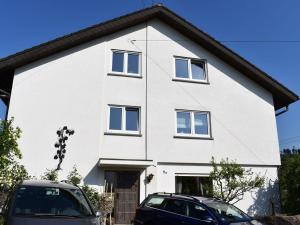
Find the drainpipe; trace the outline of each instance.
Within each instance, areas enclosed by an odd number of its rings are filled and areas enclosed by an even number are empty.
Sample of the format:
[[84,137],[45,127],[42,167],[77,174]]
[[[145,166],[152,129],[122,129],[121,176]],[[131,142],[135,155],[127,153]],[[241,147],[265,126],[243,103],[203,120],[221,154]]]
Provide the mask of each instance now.
[[289,106],[288,105],[283,108],[286,108],[281,111],[276,113],[275,116],[278,116],[282,114],[287,112],[289,110]]

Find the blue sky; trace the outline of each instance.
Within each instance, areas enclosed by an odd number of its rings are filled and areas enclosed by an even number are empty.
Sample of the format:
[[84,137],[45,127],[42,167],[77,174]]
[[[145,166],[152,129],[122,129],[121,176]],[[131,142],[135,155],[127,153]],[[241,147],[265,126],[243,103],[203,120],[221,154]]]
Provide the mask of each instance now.
[[[159,0],[163,4],[217,39],[251,62],[300,95],[300,28],[299,24],[300,18],[300,0],[286,0],[283,5],[281,0],[254,0],[250,1],[230,0],[212,0],[208,1],[186,0]],[[151,0],[62,0],[28,0],[24,1],[16,0],[0,0],[1,9],[0,20],[0,54],[1,58],[22,50],[94,24],[140,9],[159,1]],[[300,147],[300,101],[290,106],[290,111],[277,118],[280,147]],[[4,105],[0,102],[0,118],[4,118],[5,110]]]

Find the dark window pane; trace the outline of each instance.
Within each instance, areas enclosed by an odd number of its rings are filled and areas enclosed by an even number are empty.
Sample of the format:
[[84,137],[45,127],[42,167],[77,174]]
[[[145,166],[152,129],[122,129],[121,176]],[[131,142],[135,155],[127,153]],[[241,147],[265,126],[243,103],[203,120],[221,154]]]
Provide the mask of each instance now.
[[170,212],[171,212],[182,215],[186,215],[186,205],[185,201],[174,199],[168,199],[166,204],[165,209],[166,210]]
[[121,108],[111,107],[110,110],[110,120],[109,129],[114,130],[121,130],[122,128],[122,110]]
[[195,127],[195,134],[203,135],[207,135],[209,134],[208,127],[208,118],[207,113],[196,113],[198,112],[194,113]]
[[112,71],[117,72],[123,72],[124,58],[124,53],[120,52],[113,52],[113,56]]
[[17,191],[15,199],[13,206],[13,215],[24,216],[28,215],[33,216],[35,215],[40,216],[80,216],[84,217],[93,215],[92,214],[91,210],[85,198],[82,193],[79,189],[67,189],[47,187],[21,186]]
[[188,211],[188,216],[194,218],[202,220],[207,220],[212,219],[212,218],[208,211],[204,208],[199,205],[192,203],[188,203],[189,210]]
[[208,177],[185,176],[176,176],[175,183],[176,181],[176,193],[191,195],[198,196],[209,196],[210,194],[210,190],[212,187],[212,182],[210,178]]
[[191,127],[190,112],[177,112],[177,133],[190,134],[191,132]]
[[133,73],[138,74],[139,72],[139,55],[137,54],[128,54],[128,73]]
[[126,108],[126,130],[131,131],[138,131],[139,129],[139,110],[136,108]]
[[176,59],[176,63],[175,61],[176,67],[176,77],[181,78],[189,78],[188,71],[188,60],[182,59]]
[[204,64],[205,63],[201,62],[192,61],[191,63],[192,77],[193,79],[204,80],[205,80]]

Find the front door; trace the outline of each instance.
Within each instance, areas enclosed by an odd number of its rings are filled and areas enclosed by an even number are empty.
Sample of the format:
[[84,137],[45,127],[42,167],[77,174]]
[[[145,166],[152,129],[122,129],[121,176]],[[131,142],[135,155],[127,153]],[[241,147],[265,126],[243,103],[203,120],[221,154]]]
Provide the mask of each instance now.
[[131,222],[134,218],[135,212],[138,205],[139,199],[139,182],[140,172],[136,171],[107,171],[105,174],[105,178],[107,182],[113,184],[114,188],[114,194],[115,198],[114,207],[114,218],[115,224],[131,224]]

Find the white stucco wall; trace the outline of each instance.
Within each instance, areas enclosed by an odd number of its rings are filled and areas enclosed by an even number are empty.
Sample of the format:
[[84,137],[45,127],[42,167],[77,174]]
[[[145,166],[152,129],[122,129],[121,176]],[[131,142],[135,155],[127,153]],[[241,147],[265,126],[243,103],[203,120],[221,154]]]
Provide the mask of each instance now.
[[[146,171],[157,175],[146,190],[143,182],[145,171],[141,174],[141,201],[145,194],[166,189],[172,191],[175,184],[170,176],[165,181],[161,172],[163,167],[156,163],[186,163],[182,169],[209,172],[209,167],[196,167],[195,163],[208,163],[213,155],[217,160],[228,157],[244,165],[269,166],[271,171],[280,164],[279,149],[272,95],[267,91],[238,72],[196,44],[188,40],[182,35],[158,20],[153,20],[148,23],[148,57],[146,63],[146,23],[96,40],[17,69],[15,74],[8,117],[15,116],[15,123],[24,131],[19,144],[24,156],[22,161],[31,174],[38,177],[48,168],[54,168],[57,162],[52,159],[55,153],[56,130],[65,125],[75,130],[75,134],[67,141],[67,154],[62,166],[61,178],[65,178],[75,163],[86,183],[98,186],[103,184],[103,170],[98,168],[96,164],[100,158],[135,159],[154,159],[154,165]],[[183,139],[174,138],[175,130],[175,109],[186,109],[211,111],[211,119],[213,140]],[[128,105],[141,107],[141,137],[103,135],[107,130],[108,104]],[[179,56],[207,59],[208,67],[209,84],[202,84],[173,81],[174,73],[174,63],[173,59],[174,55]],[[142,53],[142,78],[132,78],[116,76],[108,76],[111,66],[111,49],[137,51]],[[245,200],[245,205],[241,205],[244,209],[251,201]],[[147,79],[147,108],[146,105],[146,75]],[[272,179],[277,177],[272,171]],[[147,129],[146,126],[146,109],[147,111]],[[169,183],[163,183],[169,179]]]
[[[252,216],[257,214],[264,215],[268,215],[272,213],[271,199],[275,204],[275,210],[278,211],[279,207],[278,195],[276,195],[276,191],[278,191],[278,187],[274,183],[277,179],[277,167],[255,167],[243,167],[246,169],[251,169],[255,173],[265,177],[265,184],[262,188],[246,193],[242,201],[234,204],[245,212]],[[195,164],[191,165],[185,164],[159,164],[157,168],[157,190],[161,192],[175,193],[175,176],[208,176],[211,170],[211,166],[205,165]]]

